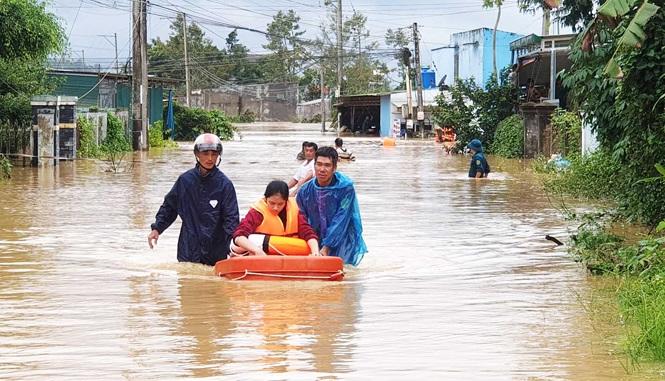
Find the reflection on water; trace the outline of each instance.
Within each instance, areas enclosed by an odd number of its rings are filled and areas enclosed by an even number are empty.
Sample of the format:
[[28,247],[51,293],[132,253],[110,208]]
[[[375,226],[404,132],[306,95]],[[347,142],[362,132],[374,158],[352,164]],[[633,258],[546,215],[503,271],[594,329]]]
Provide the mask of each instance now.
[[[468,157],[449,156],[432,143],[413,140],[385,149],[377,141],[352,137],[344,140],[359,160],[338,166],[355,180],[369,252],[358,269],[350,269],[343,283],[289,282],[231,282],[212,276],[212,267],[175,262],[179,221],[162,235],[156,250],[148,250],[146,237],[155,212],[178,175],[194,165],[190,145],[177,151],[154,151],[134,155],[134,171],[124,174],[103,173],[101,166],[89,160],[66,163],[55,169],[16,168],[13,178],[0,186],[0,379],[46,380],[210,378],[214,379],[412,379],[419,378],[492,380],[525,379],[598,380],[611,379],[646,380],[660,378],[659,369],[647,365],[631,375],[624,372],[618,352],[618,321],[601,323],[587,313],[590,305],[611,305],[614,301],[602,293],[607,285],[598,285],[559,248],[542,238],[548,233],[564,240],[568,230],[528,171],[528,163],[490,158],[493,171],[489,180],[467,180]],[[281,124],[245,127],[242,141],[226,142],[221,168],[234,182],[243,215],[272,178],[289,179],[297,164],[294,159],[303,139],[330,145],[336,136],[319,134],[317,126]]]

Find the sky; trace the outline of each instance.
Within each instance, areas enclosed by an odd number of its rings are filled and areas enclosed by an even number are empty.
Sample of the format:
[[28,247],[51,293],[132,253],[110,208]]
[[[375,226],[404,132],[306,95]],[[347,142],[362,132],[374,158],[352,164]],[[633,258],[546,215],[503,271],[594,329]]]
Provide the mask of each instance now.
[[[481,0],[343,0],[343,13],[350,14],[355,9],[367,17],[367,25],[370,32],[369,39],[385,46],[384,36],[387,29],[405,27],[417,21],[422,39],[422,65],[427,66],[431,61],[429,50],[449,44],[450,34],[484,27],[493,28],[496,18],[497,9],[483,9]],[[225,38],[232,29],[211,24],[219,22],[265,30],[267,25],[278,11],[293,9],[301,18],[301,29],[306,30],[305,38],[316,38],[319,33],[319,26],[326,17],[323,0],[150,0],[148,23],[148,40],[158,37],[166,41],[170,33],[169,26],[177,12],[186,12],[190,20],[205,19],[205,23],[198,23],[205,33],[219,48],[223,47]],[[131,54],[131,0],[49,0],[46,8],[60,18],[71,48],[71,54],[74,59],[85,57],[86,64],[99,65],[102,71],[114,68],[114,36],[116,32],[120,67]],[[517,11],[517,0],[504,1],[499,29],[520,34],[541,33],[542,14],[524,14]],[[264,52],[265,36],[254,32],[239,31],[240,42],[248,46],[251,52]]]

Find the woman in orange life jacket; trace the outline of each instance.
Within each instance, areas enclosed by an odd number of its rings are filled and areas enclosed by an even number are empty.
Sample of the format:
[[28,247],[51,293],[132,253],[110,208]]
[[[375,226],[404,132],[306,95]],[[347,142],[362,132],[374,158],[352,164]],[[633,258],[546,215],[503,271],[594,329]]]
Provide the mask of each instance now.
[[295,237],[304,240],[309,248],[310,255],[320,256],[318,237],[303,215],[300,211],[294,197],[289,198],[289,190],[286,182],[276,179],[268,184],[263,197],[252,206],[233,234],[231,245],[231,255],[265,255],[268,250],[268,238],[272,236]]

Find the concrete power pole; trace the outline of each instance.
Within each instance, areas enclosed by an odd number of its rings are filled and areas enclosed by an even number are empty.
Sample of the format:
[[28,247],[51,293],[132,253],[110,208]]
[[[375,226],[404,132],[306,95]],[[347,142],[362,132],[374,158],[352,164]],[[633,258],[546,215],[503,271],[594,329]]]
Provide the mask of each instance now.
[[188,55],[187,32],[187,22],[186,15],[187,14],[183,13],[183,31],[184,57],[185,71],[186,93],[186,105],[190,108],[190,83],[189,64]]
[[424,137],[424,127],[423,120],[424,122],[423,95],[423,89],[421,67],[419,44],[418,24],[414,22],[413,26],[413,30],[415,50],[414,51],[415,81],[417,88],[417,117],[418,125],[421,130],[421,137],[425,138]]
[[120,73],[118,57],[117,37],[117,33],[114,33],[114,42],[115,54],[115,58],[116,74],[118,74]]
[[[337,26],[336,24],[337,30],[337,78],[336,97],[338,102],[341,95],[342,75],[343,66],[342,61],[343,48],[342,37],[342,26],[343,22],[342,17],[342,0],[338,0],[337,3]],[[341,128],[341,116],[339,112],[337,114],[337,135],[339,135]]]
[[147,126],[148,122],[147,109],[148,90],[147,71],[147,13],[146,0],[133,0],[133,46],[132,59],[133,63],[132,68],[132,146],[135,151],[147,149]]
[[323,63],[321,63],[320,70],[320,89],[321,111],[321,124],[322,122],[321,128],[321,132],[324,133],[326,132],[326,107],[324,87],[324,68]]

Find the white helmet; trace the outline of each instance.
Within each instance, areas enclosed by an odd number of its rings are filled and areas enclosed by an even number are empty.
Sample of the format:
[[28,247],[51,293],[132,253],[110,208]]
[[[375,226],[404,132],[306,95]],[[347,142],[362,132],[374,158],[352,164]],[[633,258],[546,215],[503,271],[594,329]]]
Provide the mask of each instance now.
[[208,151],[217,151],[221,157],[221,155],[223,150],[222,143],[219,137],[214,134],[210,133],[203,133],[197,137],[194,143],[194,153]]

